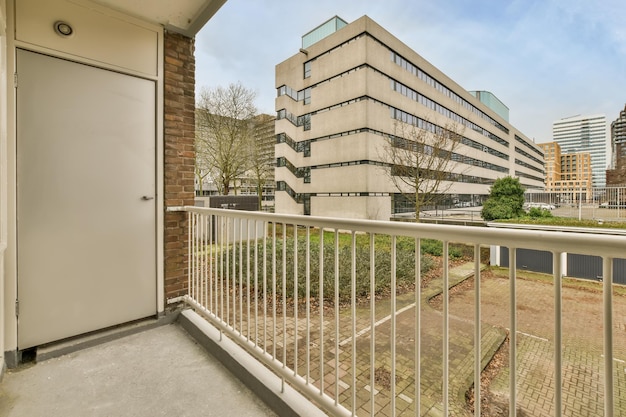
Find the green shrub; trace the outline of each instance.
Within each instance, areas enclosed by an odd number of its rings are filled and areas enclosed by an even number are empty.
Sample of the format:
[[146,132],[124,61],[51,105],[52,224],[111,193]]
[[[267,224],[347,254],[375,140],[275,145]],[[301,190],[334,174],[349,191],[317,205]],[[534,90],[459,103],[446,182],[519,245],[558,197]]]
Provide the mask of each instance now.
[[[283,288],[283,276],[285,276],[285,296],[292,299],[297,285],[298,298],[303,299],[306,295],[306,261],[307,249],[304,237],[298,238],[297,258],[294,255],[294,240],[288,237],[284,243],[282,239],[276,239],[276,296],[282,296]],[[322,266],[323,272],[321,283],[326,301],[335,299],[335,261],[338,261],[338,294],[340,302],[348,302],[351,298],[352,272],[352,247],[348,244],[340,244],[338,248],[339,253],[336,259],[334,240],[328,239],[324,241]],[[414,239],[398,239],[396,246],[396,287],[411,285],[415,283],[415,250]],[[391,287],[391,246],[389,242],[377,240],[374,263],[375,271],[374,291],[376,295],[388,293]],[[355,247],[356,283],[356,297],[361,298],[370,296],[370,251],[369,244],[364,244],[360,241]],[[320,250],[319,243],[311,243],[308,251],[310,266],[310,296],[318,299],[320,290]],[[273,269],[272,265],[273,249],[273,242],[269,239],[265,248],[267,293],[271,294],[273,290]],[[257,245],[258,255],[257,269],[259,285],[257,291],[262,292],[262,284],[264,275],[262,258],[263,254],[263,243]],[[421,272],[425,273],[434,267],[434,262],[430,257],[421,255]],[[235,262],[235,270],[239,271],[239,253],[236,249],[234,255],[230,251],[231,262]],[[297,282],[294,284],[294,266],[297,259]],[[283,243],[287,244],[283,256]],[[247,272],[241,275],[247,280]],[[244,260],[248,253],[244,250]],[[239,279],[238,271],[234,278]],[[254,251],[251,247],[251,258]]]
[[500,219],[510,219],[520,217],[523,213],[524,193],[524,189],[518,179],[509,176],[497,179],[491,187],[489,197],[484,201],[481,213],[484,220],[489,221]]
[[526,215],[531,218],[549,218],[553,217],[553,214],[549,211],[551,210],[535,207],[531,207]]

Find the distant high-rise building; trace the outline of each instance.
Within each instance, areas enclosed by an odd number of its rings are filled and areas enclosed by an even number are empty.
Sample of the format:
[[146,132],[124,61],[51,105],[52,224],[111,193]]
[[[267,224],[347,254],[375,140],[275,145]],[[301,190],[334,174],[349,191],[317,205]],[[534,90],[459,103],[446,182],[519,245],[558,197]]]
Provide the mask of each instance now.
[[613,145],[621,143],[626,143],[626,104],[624,110],[620,111],[619,117],[611,123],[611,140]]
[[[508,122],[508,108],[493,95],[485,91],[470,93],[367,16],[349,24],[336,16],[304,36],[299,52],[276,66],[276,212],[355,218],[388,219],[394,213],[415,210],[415,187],[400,188],[400,180],[416,177],[441,179],[439,189],[425,193],[434,195],[442,205],[466,206],[480,204],[496,179],[510,175],[518,178],[526,188],[543,189],[544,177],[542,149]],[[451,128],[460,132],[459,145],[450,152],[451,142],[436,142],[431,133],[443,137]],[[411,160],[393,161],[386,152],[415,152]],[[449,158],[452,164],[440,169],[433,160]]]
[[607,124],[605,115],[578,115],[580,116],[569,117],[553,122],[553,140],[559,144],[563,153],[569,154],[583,152],[589,152],[591,156],[592,174],[592,187],[604,187],[606,183],[606,170],[608,165],[607,154]]
[[611,135],[612,157],[611,169],[606,171],[606,180],[607,186],[622,186],[626,185],[626,104],[623,111],[621,111],[618,118],[611,123]]
[[539,145],[544,151],[546,175],[546,192],[575,195],[573,201],[582,198],[584,202],[592,196],[592,180],[591,157],[589,152],[566,153],[562,153],[561,148],[557,142],[540,143]]

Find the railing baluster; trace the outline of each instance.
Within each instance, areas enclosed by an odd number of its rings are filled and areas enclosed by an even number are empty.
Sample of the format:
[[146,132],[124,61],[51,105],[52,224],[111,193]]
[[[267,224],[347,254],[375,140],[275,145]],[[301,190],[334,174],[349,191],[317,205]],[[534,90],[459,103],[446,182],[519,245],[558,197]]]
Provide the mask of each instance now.
[[443,336],[442,359],[442,365],[443,373],[442,377],[443,387],[443,391],[442,395],[443,399],[443,416],[449,416],[449,245],[448,241],[443,241],[443,254],[442,258],[443,264],[443,290],[442,294],[443,304]]
[[305,269],[306,267],[305,274],[306,310],[306,359],[305,364],[306,368],[305,377],[305,384],[309,385],[310,379],[310,342],[311,344],[310,334],[311,328],[310,323],[311,319],[310,312],[310,282],[311,278],[310,263],[310,226],[306,226],[306,238]]
[[517,351],[517,331],[516,308],[516,248],[512,247],[509,250],[509,283],[510,287],[509,314],[510,323],[509,340],[509,417],[516,417],[517,391],[516,353]]
[[[259,241],[258,233],[259,221],[255,220],[253,224],[254,228],[254,289],[254,346],[257,347],[258,345],[258,299],[259,295],[258,288],[258,239]],[[265,224],[262,221],[261,224]]]
[[613,360],[613,327],[612,306],[613,290],[612,286],[613,280],[613,258],[609,257],[603,257],[603,315],[604,337],[604,369],[605,376],[604,389],[604,409],[606,417],[613,417],[614,413],[614,383]]
[[319,288],[319,322],[320,344],[319,348],[320,350],[320,357],[319,361],[320,365],[319,383],[320,389],[320,395],[324,395],[324,384],[325,380],[324,367],[324,297],[324,230],[321,226],[319,229]]
[[391,280],[390,284],[391,302],[391,336],[390,340],[391,354],[391,391],[390,395],[391,399],[391,416],[394,417],[396,414],[396,339],[396,320],[397,318],[396,313],[397,309],[396,302],[396,269],[397,265],[396,252],[396,235],[392,235],[391,242],[391,251],[390,256],[391,268]]
[[474,416],[479,417],[481,414],[481,388],[482,358],[482,341],[481,318],[481,271],[480,248],[480,243],[474,246],[474,284],[475,288],[474,311],[474,394]]
[[210,284],[208,270],[209,255],[208,236],[207,238],[208,231],[207,216],[202,214],[203,220],[204,232],[202,240],[203,254],[203,258],[202,269],[203,273],[204,295],[204,305],[208,310],[209,304],[209,298],[208,300],[209,292],[209,286]]
[[250,301],[251,293],[251,270],[250,272],[251,264],[251,248],[250,250],[252,232],[249,228],[254,227],[253,220],[247,220],[246,223],[246,295],[247,317],[246,315],[247,329],[246,337],[249,342],[251,335],[251,299]]
[[[220,287],[220,303],[220,319],[219,317],[220,322],[225,323],[224,317],[225,319],[224,310],[224,295],[225,289],[229,288],[225,284],[225,280],[226,276],[224,268],[225,266],[224,254],[225,250],[224,242],[225,238],[225,219],[223,215],[220,215],[219,219],[220,221],[220,232],[219,230],[220,238],[219,246],[220,258],[220,269],[219,273]],[[220,341],[222,338],[222,331],[220,331]]]
[[371,331],[370,342],[370,416],[375,416],[375,366],[376,362],[375,335],[376,331],[375,327],[376,319],[375,311],[376,307],[376,281],[375,258],[376,254],[375,247],[375,233],[370,233],[369,247],[370,265],[370,327]]
[[[287,308],[286,299],[286,283],[287,277],[286,273],[287,265],[286,267],[287,249],[287,224],[282,222],[282,277],[281,281],[282,287],[281,293],[282,315],[282,337],[283,341],[282,358],[282,367],[286,369],[287,355],[287,327],[286,312]],[[284,387],[285,381],[282,377],[281,388],[281,392],[284,392]]]
[[239,224],[239,240],[238,244],[239,250],[239,258],[237,263],[239,267],[239,333],[242,334],[243,332],[243,268],[244,264],[243,255],[243,227],[244,219],[240,219]]
[[356,363],[356,344],[357,340],[356,329],[356,279],[357,281],[356,272],[356,236],[355,231],[352,231],[351,260],[351,308],[352,330],[351,338],[352,342],[351,358],[352,362],[351,366],[352,372],[351,395],[352,399],[352,407],[351,407],[353,415],[355,415],[357,406],[356,399],[356,374],[357,370]]
[[208,253],[207,269],[208,297],[208,302],[207,307],[210,312],[215,313],[214,308],[213,298],[215,293],[214,282],[215,281],[213,267],[213,224],[213,215],[209,214],[207,217],[208,232],[207,237],[207,255]]
[[200,214],[198,217],[198,221],[195,228],[196,254],[196,264],[194,269],[196,277],[194,287],[194,299],[198,299],[201,304],[202,300],[202,270],[203,262],[202,241],[202,220],[203,216]]
[[335,396],[335,404],[337,405],[339,401],[339,348],[340,328],[339,330],[340,322],[339,299],[339,233],[338,229],[335,229],[334,234],[334,306],[335,328],[335,366],[334,370]]
[[277,311],[276,313],[277,305],[277,296],[276,292],[277,282],[276,284],[277,276],[277,254],[276,256],[277,248],[276,250],[277,238],[276,223],[273,223],[272,236],[272,357],[274,361],[276,358],[277,330]]
[[555,368],[554,373],[554,398],[555,416],[562,416],[562,385],[563,381],[562,376],[562,291],[561,258],[561,252],[553,252],[553,268],[554,290],[554,364]]
[[226,245],[225,252],[226,263],[225,268],[226,281],[225,288],[226,310],[226,323],[230,325],[231,316],[230,315],[230,305],[231,299],[228,294],[230,290],[230,254],[231,252],[229,247],[230,243],[230,218],[225,217],[225,229],[226,241],[222,244]]
[[194,218],[197,214],[189,212],[188,217],[188,237],[187,241],[188,245],[188,265],[189,271],[187,279],[187,288],[188,294],[193,297],[193,291],[191,283],[192,283],[194,264],[195,260],[194,259],[195,254],[193,250],[193,228]]
[[294,368],[293,366],[294,375],[298,375],[298,306],[298,227],[296,223],[293,226],[294,239],[293,250],[294,255],[293,256],[294,263],[293,267],[294,271],[293,281],[294,295],[293,293],[294,302],[293,300],[294,310]]
[[236,268],[237,264],[236,259],[237,240],[236,235],[236,218],[229,218],[232,226],[232,237],[229,242],[231,249],[231,261],[232,273],[231,277],[232,283],[232,324],[232,328],[236,330],[237,328],[237,305],[236,301],[237,293],[236,289],[237,279]]
[[268,232],[267,227],[270,223],[266,223],[266,227],[264,228],[263,239],[263,251],[262,249],[263,260],[262,265],[263,263],[263,352],[267,354],[267,234]]
[[415,239],[415,348],[414,346],[415,354],[414,360],[415,364],[415,415],[419,417],[421,412],[421,240],[418,238]]

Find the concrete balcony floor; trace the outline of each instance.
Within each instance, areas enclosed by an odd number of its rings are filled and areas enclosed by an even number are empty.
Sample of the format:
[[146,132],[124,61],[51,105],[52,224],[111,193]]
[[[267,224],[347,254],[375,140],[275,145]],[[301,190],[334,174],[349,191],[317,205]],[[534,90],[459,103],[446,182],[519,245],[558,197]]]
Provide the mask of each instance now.
[[0,416],[14,417],[97,416],[230,416],[252,417],[276,415],[268,406],[191,337],[180,325],[176,322],[142,331],[58,357],[47,359],[32,365],[25,365],[5,373],[0,389]]

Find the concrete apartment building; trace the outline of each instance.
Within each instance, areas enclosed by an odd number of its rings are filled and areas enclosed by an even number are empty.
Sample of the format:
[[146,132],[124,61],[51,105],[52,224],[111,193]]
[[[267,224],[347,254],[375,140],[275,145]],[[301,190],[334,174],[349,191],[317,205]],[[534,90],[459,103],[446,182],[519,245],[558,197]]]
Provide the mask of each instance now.
[[605,187],[606,177],[605,173],[609,162],[607,155],[608,142],[607,135],[606,115],[579,115],[566,118],[553,122],[553,140],[559,144],[563,153],[589,152],[591,156],[592,170],[592,187],[597,188]]
[[453,125],[462,128],[462,142],[452,156],[454,163],[450,168],[445,184],[446,194],[441,200],[480,204],[495,179],[509,175],[517,177],[528,188],[543,189],[545,175],[543,151],[486,102],[498,103],[498,111],[506,116],[509,110],[490,93],[471,94],[366,15],[349,24],[336,16],[302,37],[302,47],[298,53],[276,66],[277,110],[276,133],[276,212],[385,220],[399,210],[400,195],[390,176],[390,167],[382,155],[387,143],[398,137],[398,125],[418,126],[431,131]]
[[549,193],[557,193],[574,195],[576,200],[580,197],[585,201],[592,196],[592,180],[591,157],[590,152],[568,153],[563,153],[560,146],[557,142],[541,143],[539,146],[544,150],[546,176],[545,191]]

